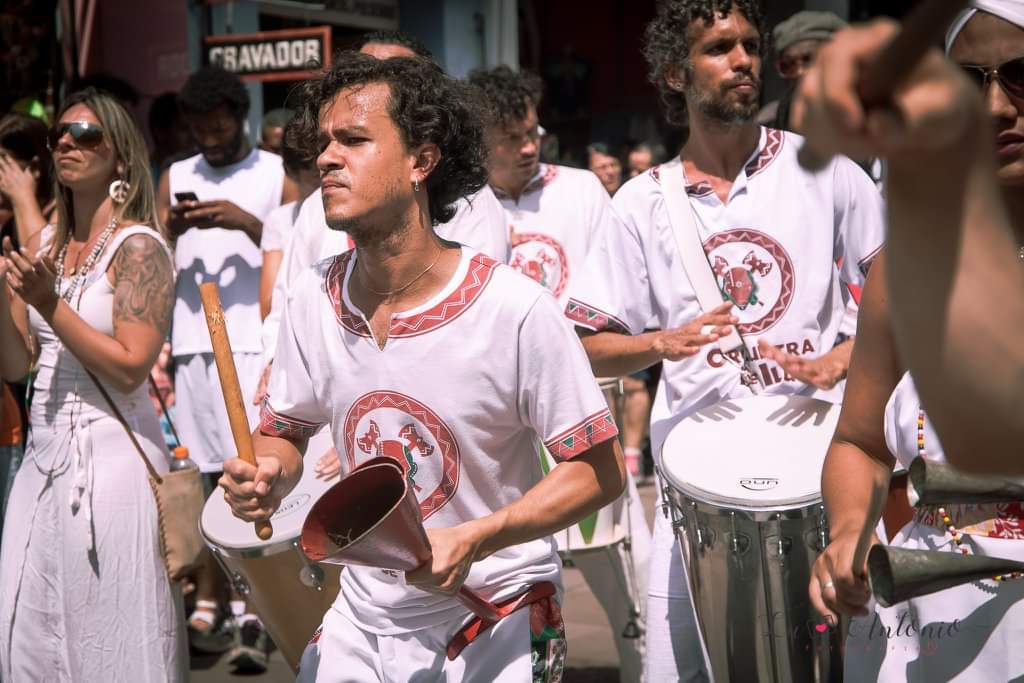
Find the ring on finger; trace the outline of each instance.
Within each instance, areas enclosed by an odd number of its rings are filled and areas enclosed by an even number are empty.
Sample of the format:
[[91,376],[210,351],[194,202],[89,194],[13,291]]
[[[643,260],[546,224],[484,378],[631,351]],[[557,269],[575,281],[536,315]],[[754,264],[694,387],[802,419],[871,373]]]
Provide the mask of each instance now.
[[824,590],[835,587],[834,586],[834,582],[830,579],[829,579],[822,585],[822,589]]
[[703,325],[700,329],[700,336],[708,336],[715,332],[715,326],[711,325]]

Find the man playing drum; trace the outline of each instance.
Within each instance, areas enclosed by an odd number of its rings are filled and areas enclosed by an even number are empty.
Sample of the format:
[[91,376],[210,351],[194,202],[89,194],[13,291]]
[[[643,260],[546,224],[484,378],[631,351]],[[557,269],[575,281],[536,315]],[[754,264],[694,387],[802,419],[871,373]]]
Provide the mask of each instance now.
[[[486,256],[437,237],[432,224],[452,218],[454,201],[480,189],[486,181],[486,151],[481,124],[464,89],[426,60],[345,54],[320,78],[307,82],[298,115],[304,118],[308,141],[317,148],[327,224],[353,238],[356,249],[318,263],[293,284],[285,311],[261,426],[253,438],[258,468],[236,459],[227,461],[221,484],[236,515],[248,521],[267,520],[300,476],[307,435],[329,423],[345,472],[374,456],[393,454],[402,464],[419,501],[433,552],[432,562],[406,574],[355,566],[346,567],[339,596],[304,655],[299,680],[548,680],[559,677],[566,649],[556,597],[540,599],[487,629],[452,661],[445,660],[446,644],[466,626],[469,614],[453,596],[463,582],[493,602],[521,594],[539,583],[558,580],[559,562],[550,534],[613,501],[624,488],[624,467],[613,421],[588,367],[585,353],[548,292]],[[536,441],[538,436],[564,464],[537,483]]]
[[[583,268],[588,253],[600,232],[620,229],[612,211],[609,196],[597,177],[590,171],[540,162],[540,138],[537,108],[542,84],[537,77],[501,66],[492,69],[470,73],[469,80],[487,106],[486,137],[490,153],[489,183],[505,211],[510,243],[510,266],[551,290],[564,308],[571,281]],[[619,652],[621,681],[635,681],[641,677],[644,652],[643,623],[639,602],[644,590],[651,535],[634,481],[630,478],[625,498],[616,505],[616,524],[629,530],[628,550],[610,546],[605,552],[583,552],[567,555],[582,573],[609,618]]]
[[[707,265],[726,304],[703,311],[680,255],[668,212],[663,177],[668,166],[660,166],[628,182],[612,201],[623,228],[604,232],[589,256],[586,271],[574,284],[566,314],[578,325],[594,370],[598,375],[622,375],[664,360],[664,370],[652,414],[651,437],[656,454],[673,425],[684,416],[724,400],[752,395],[752,388],[769,395],[802,394],[838,400],[853,341],[840,337],[848,283],[859,285],[883,239],[881,199],[869,177],[849,159],[839,158],[815,175],[797,165],[800,137],[756,125],[764,35],[762,10],[756,0],[677,0],[665,3],[647,30],[646,55],[672,124],[688,126],[689,136],[681,155],[687,198]],[[706,674],[677,542],[668,519],[658,514],[650,563],[647,681],[695,680]],[[737,324],[745,349],[723,353],[717,342]],[[718,457],[743,457],[723,444],[720,452],[707,453],[709,468]],[[642,333],[651,315],[658,317],[661,332]]]

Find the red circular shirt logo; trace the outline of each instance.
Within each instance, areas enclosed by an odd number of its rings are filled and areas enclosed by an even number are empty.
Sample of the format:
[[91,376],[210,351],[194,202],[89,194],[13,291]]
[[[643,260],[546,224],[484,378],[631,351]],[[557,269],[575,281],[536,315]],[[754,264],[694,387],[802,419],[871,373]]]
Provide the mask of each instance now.
[[344,420],[345,447],[349,469],[354,468],[358,462],[379,456],[390,456],[400,462],[419,502],[422,516],[424,520],[444,506],[453,496],[458,486],[460,469],[460,457],[458,445],[451,430],[435,412],[415,399],[393,391],[377,391],[363,395],[352,404]]
[[704,248],[724,299],[734,304],[734,314],[741,320],[738,326],[740,334],[759,334],[773,327],[784,315],[792,302],[796,285],[793,263],[785,249],[773,238],[759,231],[748,229],[735,229],[716,234],[704,243]]
[[536,233],[517,233],[511,232],[511,256],[509,264],[512,268],[533,279],[554,293],[556,298],[560,297],[568,285],[569,273],[568,261],[562,246],[558,241],[547,235]]

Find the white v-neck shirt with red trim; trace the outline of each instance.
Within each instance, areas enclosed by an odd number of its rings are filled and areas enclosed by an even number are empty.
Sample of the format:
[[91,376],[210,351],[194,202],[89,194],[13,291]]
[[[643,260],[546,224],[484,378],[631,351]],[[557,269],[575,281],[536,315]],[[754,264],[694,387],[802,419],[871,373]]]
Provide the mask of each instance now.
[[[836,401],[842,396],[842,385],[827,393],[789,379],[775,363],[760,360],[756,344],[759,337],[791,353],[814,358],[829,352],[837,342],[849,295],[847,285],[862,285],[871,261],[884,243],[884,214],[881,196],[867,174],[849,159],[837,158],[817,175],[801,169],[796,158],[803,138],[790,133],[762,127],[760,143],[735,182],[725,205],[706,182],[686,187],[705,251],[724,296],[731,300],[767,394],[806,394]],[[662,330],[679,327],[703,314],[681,262],[662,194],[658,166],[624,184],[612,201],[623,227],[603,233],[601,241],[592,249],[585,274],[576,280],[566,312],[576,325],[592,330],[640,334],[653,314]],[[749,396],[737,366],[726,361],[717,345],[708,345],[697,356],[665,364],[651,419],[652,446],[658,451],[671,426],[686,414],[729,398]]]
[[570,283],[575,275],[582,270],[588,252],[600,231],[615,224],[609,195],[593,172],[558,165],[542,164],[517,201],[497,188],[495,194],[504,209],[509,226],[510,266],[551,290],[563,307],[567,302]]
[[[464,246],[461,261],[449,284],[424,305],[393,317],[389,339],[381,350],[372,337],[367,321],[348,298],[347,286],[356,258],[355,249],[319,263],[296,281],[288,298],[261,424],[263,434],[301,439],[328,423],[345,472],[373,456],[390,455],[402,462],[413,483],[427,527],[449,527],[487,515],[519,499],[541,476],[537,447],[538,436],[558,459],[569,459],[618,433],[581,344],[552,296],[540,286],[486,256]],[[433,626],[468,614],[458,601],[407,587],[402,574],[351,565],[342,574],[342,589],[334,607],[367,631],[388,635]],[[558,580],[561,563],[551,538],[545,538],[502,550],[474,564],[466,584],[488,597],[503,598],[541,580]]]

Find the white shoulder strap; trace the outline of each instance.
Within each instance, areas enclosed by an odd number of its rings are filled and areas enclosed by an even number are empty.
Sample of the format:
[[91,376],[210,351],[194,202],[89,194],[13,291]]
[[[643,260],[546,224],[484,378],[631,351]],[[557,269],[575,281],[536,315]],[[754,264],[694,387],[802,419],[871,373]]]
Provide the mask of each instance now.
[[[685,194],[685,182],[682,163],[678,157],[672,161],[661,166],[659,170],[662,190],[678,252],[686,274],[693,287],[702,310],[707,313],[723,303],[722,294],[703,248],[697,228],[692,206]],[[742,347],[743,342],[736,328],[732,327],[730,334],[717,340],[719,347],[726,352]]]

